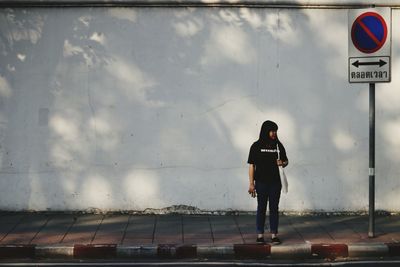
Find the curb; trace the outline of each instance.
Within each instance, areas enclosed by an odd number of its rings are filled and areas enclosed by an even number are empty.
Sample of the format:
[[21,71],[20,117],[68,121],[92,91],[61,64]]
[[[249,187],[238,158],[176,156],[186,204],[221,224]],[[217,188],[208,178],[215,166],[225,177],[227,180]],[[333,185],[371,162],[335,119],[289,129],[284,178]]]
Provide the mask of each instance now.
[[0,246],[0,259],[6,259],[13,258],[11,259],[18,258],[34,258],[35,254],[35,246],[33,245],[3,245],[5,246]]
[[290,245],[272,246],[271,249],[271,258],[276,259],[305,259],[309,258],[312,253],[312,246],[309,244],[299,244],[297,245]]
[[[74,246],[37,246],[36,245],[35,250],[34,258],[45,258],[64,259],[73,259],[74,257]],[[0,252],[2,248],[0,245]]]
[[348,246],[349,252],[349,257],[377,257],[388,256],[389,250],[389,246],[385,244],[373,244],[363,243],[360,243],[356,244],[352,244]]
[[346,258],[349,256],[349,252],[348,245],[344,244],[315,244],[311,245],[311,253],[313,257],[321,259],[329,259],[342,258]]
[[200,259],[213,258],[236,259],[259,259],[263,258],[280,259],[326,259],[333,260],[337,258],[376,257],[396,257],[400,256],[400,243],[355,243],[353,244],[300,244],[273,246],[269,244],[240,244],[220,246],[214,245],[198,245],[163,244],[147,246],[121,246],[114,244],[105,244],[89,245],[79,244],[68,246],[59,245],[55,246],[25,245],[0,245],[0,259],[19,259],[23,258],[38,259],[138,259],[148,258],[169,259]]

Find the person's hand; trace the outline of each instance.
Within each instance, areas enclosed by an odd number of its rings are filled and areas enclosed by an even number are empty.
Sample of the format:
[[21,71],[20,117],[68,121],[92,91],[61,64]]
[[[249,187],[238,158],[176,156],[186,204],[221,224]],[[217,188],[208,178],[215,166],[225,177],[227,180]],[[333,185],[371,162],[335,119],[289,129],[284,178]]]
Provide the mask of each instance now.
[[283,166],[283,161],[281,160],[277,160],[277,165],[279,166]]
[[250,184],[248,191],[248,192],[253,198],[256,197],[256,192],[254,184]]

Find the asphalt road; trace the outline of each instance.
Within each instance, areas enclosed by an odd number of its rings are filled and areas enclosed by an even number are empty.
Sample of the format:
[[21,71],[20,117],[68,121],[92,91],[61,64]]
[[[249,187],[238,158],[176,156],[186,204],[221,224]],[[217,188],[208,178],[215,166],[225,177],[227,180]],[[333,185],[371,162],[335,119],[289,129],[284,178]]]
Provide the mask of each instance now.
[[247,266],[257,267],[270,266],[326,266],[350,266],[385,267],[389,267],[400,266],[400,259],[395,260],[371,260],[349,261],[322,262],[320,261],[301,261],[303,262],[295,261],[146,261],[128,262],[114,261],[116,262],[108,261],[88,261],[50,262],[36,262],[32,261],[18,262],[0,262],[0,267],[7,266],[66,266],[91,266],[130,266],[134,267],[157,266],[170,267],[174,266],[183,267],[209,267],[213,266],[224,267]]

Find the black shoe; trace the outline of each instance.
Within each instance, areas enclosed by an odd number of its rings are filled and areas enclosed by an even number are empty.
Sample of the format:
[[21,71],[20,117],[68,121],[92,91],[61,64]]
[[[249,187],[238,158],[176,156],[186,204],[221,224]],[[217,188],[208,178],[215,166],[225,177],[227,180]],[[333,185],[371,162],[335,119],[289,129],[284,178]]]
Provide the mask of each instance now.
[[273,245],[277,245],[281,244],[281,242],[279,238],[277,237],[273,237],[275,238],[271,238],[271,242]]
[[265,244],[265,241],[263,237],[258,237],[256,240],[257,243],[260,244]]

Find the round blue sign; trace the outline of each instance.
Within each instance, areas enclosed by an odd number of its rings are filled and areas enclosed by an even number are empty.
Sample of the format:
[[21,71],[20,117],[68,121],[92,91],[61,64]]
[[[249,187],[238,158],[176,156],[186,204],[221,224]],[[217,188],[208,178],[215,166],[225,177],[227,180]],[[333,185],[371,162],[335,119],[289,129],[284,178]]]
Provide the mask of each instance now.
[[360,15],[354,22],[352,26],[351,33],[352,42],[356,48],[360,51],[364,53],[373,53],[379,50],[385,43],[387,36],[387,27],[384,19],[378,13],[372,12],[367,12]]

